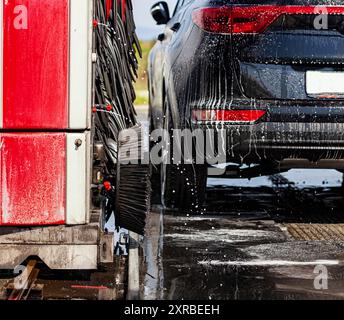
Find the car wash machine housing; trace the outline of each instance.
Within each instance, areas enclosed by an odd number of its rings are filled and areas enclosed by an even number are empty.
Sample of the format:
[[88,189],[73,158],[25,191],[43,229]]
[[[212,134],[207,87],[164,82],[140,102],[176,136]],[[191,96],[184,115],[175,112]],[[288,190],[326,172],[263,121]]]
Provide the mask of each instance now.
[[132,19],[132,6],[130,0],[0,0],[0,18],[2,22],[0,54],[1,85],[0,116],[0,269],[13,269],[30,257],[39,257],[50,269],[96,269],[100,263],[113,261],[113,234],[106,232],[104,212],[115,207],[108,195],[113,188],[111,183],[116,171],[116,143],[119,131],[137,125],[132,105],[134,94],[132,83],[137,67],[134,45],[138,46]]

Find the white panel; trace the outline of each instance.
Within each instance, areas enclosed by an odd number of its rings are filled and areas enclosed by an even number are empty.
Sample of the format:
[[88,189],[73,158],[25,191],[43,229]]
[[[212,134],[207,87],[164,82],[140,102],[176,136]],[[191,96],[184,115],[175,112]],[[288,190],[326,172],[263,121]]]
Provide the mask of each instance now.
[[0,29],[0,128],[4,127],[3,126],[3,40],[4,42],[3,33],[3,1],[1,0],[0,3],[0,20],[1,24]]
[[84,133],[67,133],[67,169],[66,206],[66,225],[84,224],[88,222],[88,217],[90,193],[89,164],[90,136],[90,132]]
[[306,74],[306,90],[308,94],[320,95],[321,94],[337,94],[344,95],[344,72],[319,71],[308,71]]
[[70,68],[69,109],[69,125],[71,129],[84,129],[90,127],[91,109],[91,102],[92,96],[91,92],[92,70],[92,37],[93,27],[92,20],[93,0],[70,0]]

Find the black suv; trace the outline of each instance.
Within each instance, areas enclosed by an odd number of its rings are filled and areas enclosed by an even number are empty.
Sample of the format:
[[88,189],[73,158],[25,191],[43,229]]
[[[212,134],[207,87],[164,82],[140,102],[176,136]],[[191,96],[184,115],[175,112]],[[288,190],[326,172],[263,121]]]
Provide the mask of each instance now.
[[[179,0],[171,18],[166,2],[160,2],[152,7],[152,15],[158,24],[166,24],[165,32],[160,35],[149,59],[150,114],[152,129],[163,128],[167,130],[179,129],[226,130],[226,151],[224,175],[250,177],[262,174],[271,174],[293,168],[328,168],[343,169],[344,145],[344,1],[336,0]],[[186,165],[169,164],[161,166],[162,186],[165,203],[179,207],[196,207],[202,204],[209,166],[200,164]]]

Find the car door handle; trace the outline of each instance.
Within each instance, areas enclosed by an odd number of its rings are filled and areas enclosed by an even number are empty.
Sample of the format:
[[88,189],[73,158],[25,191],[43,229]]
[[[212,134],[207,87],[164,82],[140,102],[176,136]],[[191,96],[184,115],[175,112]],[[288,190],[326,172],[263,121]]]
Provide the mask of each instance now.
[[177,23],[175,23],[171,28],[172,31],[176,32],[180,29],[181,25],[179,22]]

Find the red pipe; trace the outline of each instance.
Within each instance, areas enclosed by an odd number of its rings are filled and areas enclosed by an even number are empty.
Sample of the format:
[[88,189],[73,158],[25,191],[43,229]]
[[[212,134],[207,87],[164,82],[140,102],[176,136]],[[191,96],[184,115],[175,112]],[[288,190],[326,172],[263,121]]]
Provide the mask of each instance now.
[[126,20],[126,0],[122,0],[122,21],[125,22]]
[[113,0],[106,0],[106,19],[108,20],[110,16],[111,11],[113,6]]

